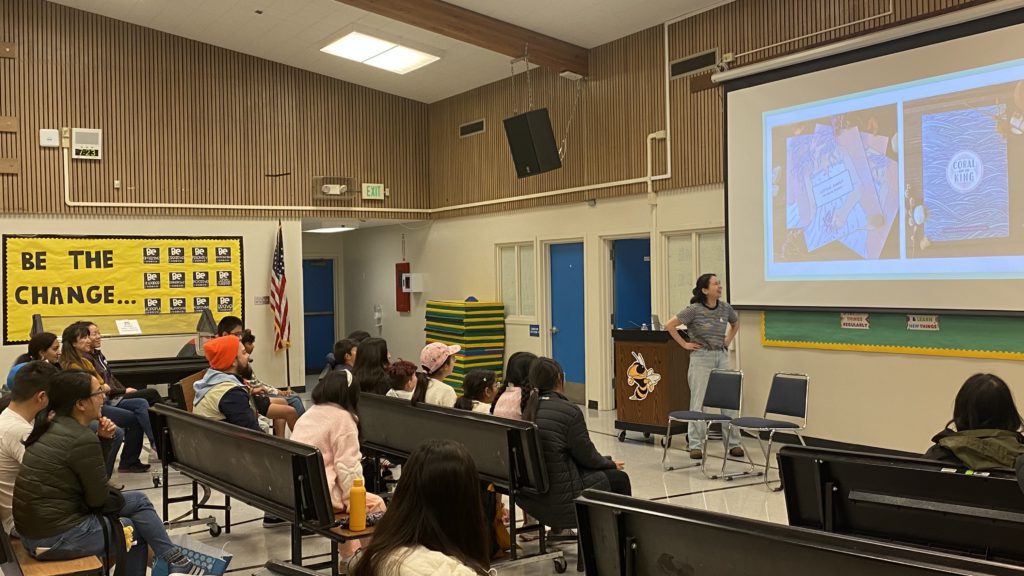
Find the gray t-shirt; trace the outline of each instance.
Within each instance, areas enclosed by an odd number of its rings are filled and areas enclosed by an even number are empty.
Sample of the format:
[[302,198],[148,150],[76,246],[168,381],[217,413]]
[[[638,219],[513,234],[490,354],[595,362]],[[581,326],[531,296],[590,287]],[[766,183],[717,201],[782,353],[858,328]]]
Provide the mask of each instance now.
[[679,322],[687,326],[690,341],[701,345],[704,349],[721,350],[725,348],[724,340],[729,324],[737,322],[739,318],[731,305],[720,299],[713,310],[700,303],[692,304],[678,313],[676,317]]

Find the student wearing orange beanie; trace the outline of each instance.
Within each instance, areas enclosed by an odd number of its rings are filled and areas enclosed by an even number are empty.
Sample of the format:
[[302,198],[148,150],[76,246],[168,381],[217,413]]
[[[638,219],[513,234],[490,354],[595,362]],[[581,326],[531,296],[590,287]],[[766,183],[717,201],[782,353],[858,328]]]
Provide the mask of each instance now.
[[194,414],[217,420],[223,420],[236,425],[260,431],[257,418],[250,401],[249,393],[239,373],[248,366],[248,353],[237,337],[233,335],[226,335],[211,340],[204,345],[204,352],[210,366],[203,378],[195,382]]

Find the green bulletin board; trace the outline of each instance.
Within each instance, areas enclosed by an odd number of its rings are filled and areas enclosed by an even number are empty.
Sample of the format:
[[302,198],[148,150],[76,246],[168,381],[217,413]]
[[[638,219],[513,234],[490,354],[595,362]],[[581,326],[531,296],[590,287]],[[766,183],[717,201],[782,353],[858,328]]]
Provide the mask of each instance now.
[[761,318],[761,337],[763,346],[858,351],[999,359],[1024,360],[1024,318],[980,316],[939,315],[939,331],[908,330],[906,314],[869,314],[870,329],[846,329],[841,327],[841,314],[836,312],[764,311]]

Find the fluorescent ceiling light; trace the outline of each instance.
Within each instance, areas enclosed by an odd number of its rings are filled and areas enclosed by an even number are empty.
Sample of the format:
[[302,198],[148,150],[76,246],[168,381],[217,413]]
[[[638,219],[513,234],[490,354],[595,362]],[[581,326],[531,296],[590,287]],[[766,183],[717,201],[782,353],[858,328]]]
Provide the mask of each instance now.
[[402,46],[396,46],[363,62],[363,63],[379,68],[400,74],[405,74],[439,60],[439,57]]
[[405,74],[439,60],[439,57],[358,32],[351,32],[342,38],[321,49],[322,52],[363,63],[399,74]]
[[339,227],[328,227],[306,230],[303,232],[311,233],[315,233],[328,234],[344,232],[350,231],[354,229],[354,228],[343,226]]
[[396,44],[371,36],[357,32],[352,32],[320,50],[323,52],[359,62],[363,62],[396,46]]

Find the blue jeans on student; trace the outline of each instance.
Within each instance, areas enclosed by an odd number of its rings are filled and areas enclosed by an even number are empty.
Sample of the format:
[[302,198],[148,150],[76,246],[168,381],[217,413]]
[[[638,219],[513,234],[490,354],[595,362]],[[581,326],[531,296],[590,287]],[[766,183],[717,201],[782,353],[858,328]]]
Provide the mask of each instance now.
[[[177,549],[168,536],[163,524],[150,501],[143,492],[128,491],[123,493],[125,504],[119,515],[124,525],[133,525],[136,542],[128,552],[125,562],[126,575],[146,575],[148,556],[147,546],[152,547],[155,557],[163,556]],[[48,538],[34,539],[22,536],[22,543],[31,555],[40,560],[60,560],[92,555],[112,555],[115,550],[112,545],[105,553],[103,528],[99,516],[92,515],[65,532]],[[123,537],[123,530],[116,524],[108,533],[115,537]],[[36,548],[49,548],[37,555]]]
[[137,420],[150,444],[151,447],[155,449],[156,443],[149,415],[149,402],[144,398],[132,398],[120,397],[112,400],[111,405],[131,412]]
[[[108,453],[105,457],[105,467],[107,478],[111,478],[118,453],[122,446],[125,436],[124,430],[119,427],[115,428],[115,434],[111,441],[111,447]],[[89,427],[95,433],[98,429],[98,421],[93,421]]]
[[[699,349],[690,352],[688,379],[690,391],[690,411],[702,411],[710,374],[713,369],[729,369],[728,350],[719,350]],[[707,433],[707,424],[703,422],[689,422],[688,427],[688,448],[692,450],[701,448]],[[728,447],[740,446],[740,437],[738,429],[730,429]],[[725,414],[735,418],[739,416],[738,411],[728,410]]]
[[305,411],[304,405],[300,397],[296,394],[292,394],[292,395],[284,397],[287,401],[288,405],[294,408],[298,416],[302,416]]
[[140,463],[139,457],[141,453],[143,437],[143,430],[135,416],[131,411],[122,408],[109,405],[104,405],[101,409],[101,414],[113,421],[115,425],[124,430],[124,446],[121,456],[119,468],[127,468]]

